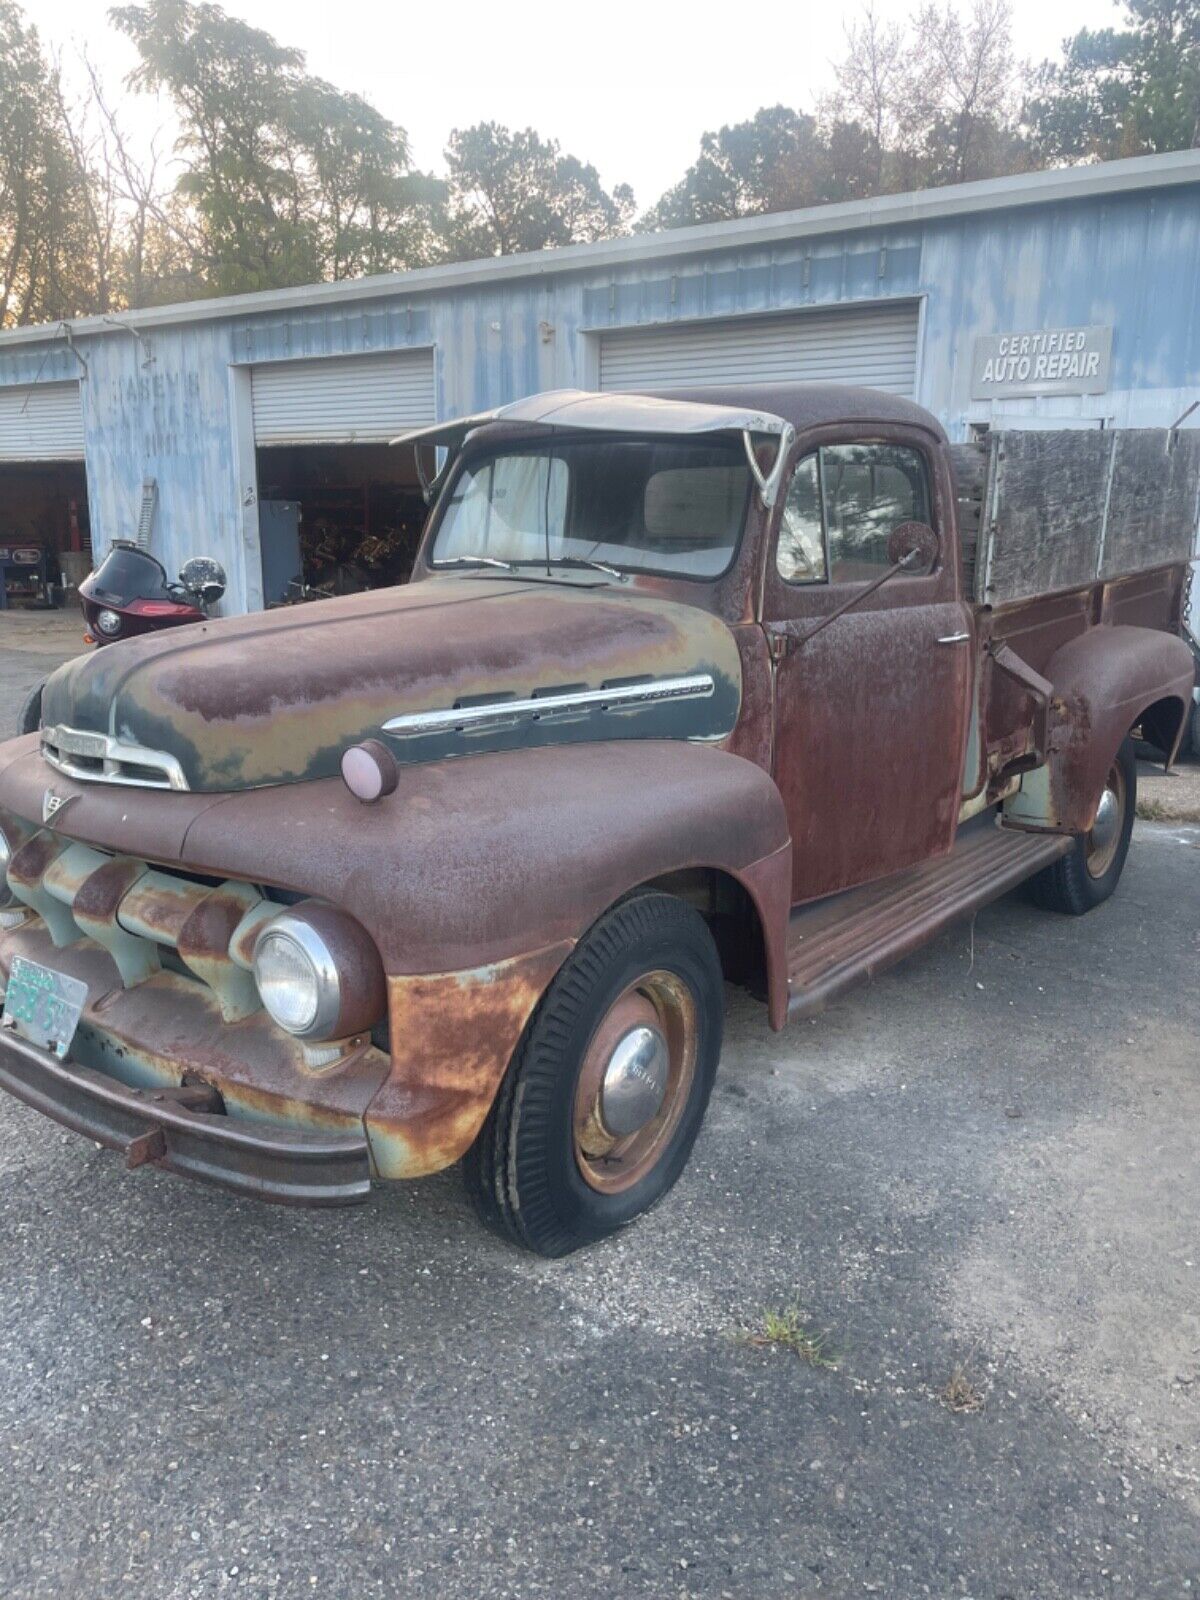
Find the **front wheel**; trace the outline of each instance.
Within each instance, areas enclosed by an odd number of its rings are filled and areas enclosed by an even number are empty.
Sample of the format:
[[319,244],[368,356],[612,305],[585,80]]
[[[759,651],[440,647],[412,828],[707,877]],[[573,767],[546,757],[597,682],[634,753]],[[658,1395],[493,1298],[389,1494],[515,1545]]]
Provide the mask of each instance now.
[[1137,772],[1134,742],[1128,738],[1121,746],[1107,776],[1092,829],[1075,840],[1072,850],[1030,880],[1030,889],[1035,902],[1043,908],[1080,916],[1109,898],[1118,884],[1128,852],[1136,808]]
[[720,1053],[723,1024],[722,971],[713,938],[699,913],[673,896],[649,890],[620,901],[594,925],[559,971],[525,1031],[485,1125],[462,1164],[467,1191],[484,1222],[515,1243],[544,1256],[559,1257],[616,1231],[648,1209],[672,1187],[686,1164],[707,1107]]

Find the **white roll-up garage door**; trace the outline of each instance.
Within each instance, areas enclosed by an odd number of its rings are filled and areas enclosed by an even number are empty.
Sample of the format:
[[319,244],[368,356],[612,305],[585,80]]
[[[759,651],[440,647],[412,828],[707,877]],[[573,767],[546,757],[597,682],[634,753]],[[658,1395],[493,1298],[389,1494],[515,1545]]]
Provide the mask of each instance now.
[[599,388],[617,391],[682,388],[721,383],[797,381],[864,385],[911,397],[915,391],[918,333],[918,306],[914,303],[804,312],[625,330],[600,335]]
[[29,386],[0,388],[0,461],[81,460],[85,457],[80,385],[78,381],[47,383]]
[[372,355],[285,361],[252,368],[252,400],[255,437],[259,446],[309,443],[384,443],[406,429],[435,421],[433,350],[423,349]]

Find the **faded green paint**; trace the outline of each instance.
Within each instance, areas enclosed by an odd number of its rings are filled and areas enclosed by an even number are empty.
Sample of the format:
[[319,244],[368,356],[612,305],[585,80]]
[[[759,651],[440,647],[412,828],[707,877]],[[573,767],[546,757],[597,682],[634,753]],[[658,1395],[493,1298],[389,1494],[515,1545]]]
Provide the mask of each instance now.
[[402,588],[202,625],[114,645],[70,663],[49,679],[44,696],[44,723],[119,737],[122,741],[176,756],[195,792],[223,792],[333,776],[348,744],[379,735],[384,722],[403,714],[446,709],[486,697],[608,686],[616,682],[707,672],[715,685],[710,697],[653,703],[612,714],[597,712],[486,732],[393,739],[391,746],[402,763],[548,744],[636,738],[718,740],[733,732],[741,700],[741,669],[734,637],[723,621],[705,611],[619,587],[456,577],[431,579]]

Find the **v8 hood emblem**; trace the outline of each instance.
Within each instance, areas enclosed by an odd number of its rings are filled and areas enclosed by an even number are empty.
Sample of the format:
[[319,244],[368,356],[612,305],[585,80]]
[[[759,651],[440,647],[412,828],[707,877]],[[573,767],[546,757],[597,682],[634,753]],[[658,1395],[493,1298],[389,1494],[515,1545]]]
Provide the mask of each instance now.
[[47,823],[63,809],[74,800],[78,798],[78,795],[61,796],[54,793],[51,789],[47,788],[43,793],[42,812],[43,823]]

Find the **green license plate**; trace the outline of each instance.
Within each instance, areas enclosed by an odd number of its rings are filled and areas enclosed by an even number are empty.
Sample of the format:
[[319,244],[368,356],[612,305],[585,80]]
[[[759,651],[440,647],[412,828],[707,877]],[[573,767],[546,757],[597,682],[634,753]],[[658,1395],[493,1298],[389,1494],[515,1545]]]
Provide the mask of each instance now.
[[4,1002],[3,1021],[23,1038],[55,1053],[60,1059],[65,1057],[87,998],[87,985],[80,980],[17,955],[12,961]]

